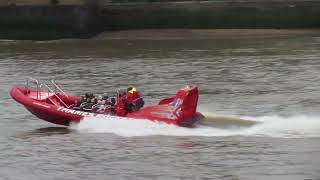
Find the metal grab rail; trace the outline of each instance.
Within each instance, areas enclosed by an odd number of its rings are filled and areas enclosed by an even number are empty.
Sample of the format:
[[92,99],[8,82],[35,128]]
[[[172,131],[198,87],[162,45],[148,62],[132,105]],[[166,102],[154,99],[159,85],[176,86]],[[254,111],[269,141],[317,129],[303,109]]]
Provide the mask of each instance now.
[[[46,87],[47,89],[50,90],[51,94],[52,92],[54,96],[58,98],[60,102],[65,106],[63,107],[68,107],[60,97],[46,84],[40,84]],[[51,100],[49,95],[49,91],[48,91],[48,98]],[[55,103],[54,104],[57,106]]]
[[29,89],[30,83],[30,82],[35,84],[37,87],[37,99],[41,99],[41,95],[40,91],[44,86],[47,89],[48,93],[48,99],[56,106],[58,106],[56,102],[55,102],[51,99],[50,98],[50,92],[65,106],[63,107],[68,107],[66,103],[58,96],[56,92],[45,83],[48,82],[52,84],[50,85],[52,85],[62,93],[66,96],[68,97],[68,96],[53,80],[49,81],[46,81],[42,83],[38,83],[40,82],[36,79],[32,78],[28,78],[27,81],[27,90]]
[[53,86],[66,96],[68,97],[68,95],[53,81],[55,80],[52,80],[50,81]]
[[30,83],[28,82],[31,82],[35,84],[36,86],[37,84],[37,99],[39,99],[39,81],[36,79],[32,78],[28,78],[27,81],[27,87],[26,87],[28,91],[29,89],[29,87]]

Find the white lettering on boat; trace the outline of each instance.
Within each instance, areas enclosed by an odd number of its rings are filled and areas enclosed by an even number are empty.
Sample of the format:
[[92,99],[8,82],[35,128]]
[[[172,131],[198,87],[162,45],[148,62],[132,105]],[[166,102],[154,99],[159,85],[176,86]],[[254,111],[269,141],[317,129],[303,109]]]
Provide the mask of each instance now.
[[33,104],[40,105],[38,106],[44,107],[49,109],[50,107],[50,106],[37,102],[33,102]]
[[90,116],[98,117],[102,116],[101,117],[105,115],[101,114],[98,114],[92,113],[81,111],[74,110],[63,107],[60,107],[56,109],[59,111],[64,112],[70,114],[78,115],[87,117]]
[[176,117],[173,112],[152,112],[154,111],[150,112],[150,114],[155,115],[160,118],[165,118],[173,120],[177,119],[177,115]]

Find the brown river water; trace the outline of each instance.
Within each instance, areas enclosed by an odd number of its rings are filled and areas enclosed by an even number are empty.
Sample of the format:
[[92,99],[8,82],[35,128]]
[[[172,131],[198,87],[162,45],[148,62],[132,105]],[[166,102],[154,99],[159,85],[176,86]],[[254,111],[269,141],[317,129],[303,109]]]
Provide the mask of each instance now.
[[[320,36],[311,35],[284,37],[198,40],[194,39],[182,40],[132,40],[128,39],[100,40],[96,39],[80,40],[71,39],[50,41],[0,41],[0,179],[16,180],[105,179],[221,179],[234,180],[279,179],[283,180],[320,179]],[[32,115],[22,106],[10,98],[8,91],[14,86],[24,86],[27,77],[46,79],[54,79],[69,94],[82,94],[86,92],[101,93],[114,91],[119,88],[134,85],[141,91],[147,104],[156,103],[162,98],[174,95],[177,89],[191,83],[199,86],[200,92],[199,112],[237,117],[258,121],[256,125],[248,127],[227,126],[223,127],[199,126],[191,129],[141,120],[131,120],[115,118],[89,118],[71,127],[61,127],[41,120]]]

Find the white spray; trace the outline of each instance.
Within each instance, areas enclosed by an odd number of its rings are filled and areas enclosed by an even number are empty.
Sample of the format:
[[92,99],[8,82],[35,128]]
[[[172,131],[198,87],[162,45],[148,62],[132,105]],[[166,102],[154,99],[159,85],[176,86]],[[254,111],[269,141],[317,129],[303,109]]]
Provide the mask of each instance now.
[[315,116],[306,116],[301,115],[297,116],[285,117],[275,116],[253,117],[242,117],[245,119],[249,119],[261,122],[251,127],[225,129],[202,126],[198,126],[194,128],[186,128],[159,122],[154,122],[147,120],[142,120],[126,118],[112,117],[87,117],[77,125],[73,125],[71,128],[81,132],[92,133],[113,133],[122,136],[130,137],[135,136],[166,135],[164,136],[204,136],[208,137],[221,136],[266,136],[273,137],[292,138],[315,137],[320,137],[320,119]]

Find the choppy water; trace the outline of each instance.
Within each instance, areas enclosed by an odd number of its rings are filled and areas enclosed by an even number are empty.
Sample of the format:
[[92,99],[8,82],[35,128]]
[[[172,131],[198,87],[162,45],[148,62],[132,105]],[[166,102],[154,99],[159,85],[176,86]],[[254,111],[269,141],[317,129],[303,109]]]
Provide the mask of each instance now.
[[[153,179],[289,179],[320,179],[320,37],[303,37],[255,39],[152,41],[112,40],[63,40],[43,42],[21,41],[0,41],[0,179]],[[218,128],[201,126],[191,129],[139,120],[132,121],[114,118],[96,119],[87,119],[78,125],[69,128],[59,127],[37,119],[10,98],[8,92],[11,87],[18,85],[22,86],[26,77],[33,77],[47,79],[55,79],[68,93],[77,94],[90,91],[97,93],[114,90],[132,84],[138,86],[148,104],[155,103],[161,98],[173,95],[179,87],[192,83],[199,85],[200,91],[200,111],[240,117],[261,122],[254,126],[245,128]]]

